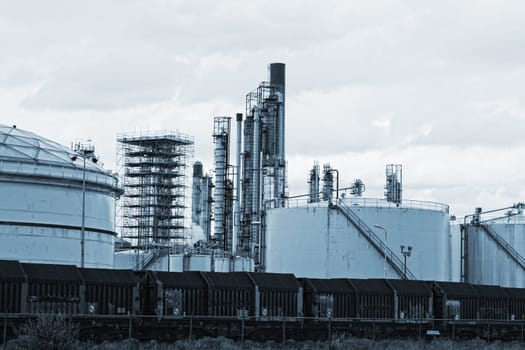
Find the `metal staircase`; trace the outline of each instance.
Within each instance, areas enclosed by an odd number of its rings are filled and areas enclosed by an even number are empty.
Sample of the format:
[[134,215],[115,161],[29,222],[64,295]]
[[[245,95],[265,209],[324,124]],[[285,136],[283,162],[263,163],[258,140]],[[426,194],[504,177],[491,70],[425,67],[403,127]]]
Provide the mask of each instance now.
[[[401,260],[396,255],[375,233],[365,222],[361,220],[357,214],[346,204],[342,200],[338,200],[332,207],[340,211],[358,230],[382,257],[386,257],[387,262],[395,272],[399,275],[401,279],[410,279],[415,280],[416,278],[414,274],[406,268]],[[405,275],[405,268],[406,270],[406,278]]]
[[479,224],[485,231],[488,235],[491,238],[495,241],[497,245],[505,251],[520,267],[525,270],[525,259],[502,237],[491,227],[487,224]]
[[135,269],[137,271],[142,271],[153,265],[156,261],[162,257],[167,255],[170,252],[166,250],[162,250],[158,251],[152,251],[150,255],[141,262],[138,263]]

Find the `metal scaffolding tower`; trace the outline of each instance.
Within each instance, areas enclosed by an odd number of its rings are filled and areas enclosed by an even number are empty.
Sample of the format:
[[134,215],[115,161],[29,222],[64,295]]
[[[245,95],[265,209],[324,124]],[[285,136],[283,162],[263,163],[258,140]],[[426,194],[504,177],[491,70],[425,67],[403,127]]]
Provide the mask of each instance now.
[[157,131],[149,133],[124,133],[118,135],[118,165],[124,192],[120,200],[121,232],[123,238],[130,240],[135,248],[148,250],[158,248],[184,245],[187,241],[187,179],[187,168],[193,154],[193,137],[179,133],[167,131]]

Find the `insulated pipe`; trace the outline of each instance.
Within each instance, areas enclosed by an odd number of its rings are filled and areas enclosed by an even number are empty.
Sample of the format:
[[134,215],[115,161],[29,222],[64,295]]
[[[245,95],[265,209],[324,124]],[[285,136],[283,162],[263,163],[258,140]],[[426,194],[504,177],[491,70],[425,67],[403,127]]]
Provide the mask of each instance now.
[[[260,128],[259,111],[257,106],[253,113],[254,117],[253,138],[253,169],[252,167],[253,175],[253,182],[251,185],[253,189],[252,208],[252,222],[259,222],[260,202],[259,203],[260,191],[260,185],[261,187],[260,178],[261,173],[260,158],[260,134],[259,132]],[[254,230],[252,226],[251,230],[252,234],[252,242],[258,242],[259,236],[259,230],[257,226]]]
[[270,85],[276,89],[276,94],[278,103],[277,107],[275,123],[276,145],[276,156],[275,173],[274,196],[279,200],[279,204],[275,206],[284,206],[284,201],[286,182],[286,178],[285,142],[285,64],[281,63],[271,63],[269,68],[270,74]]
[[278,114],[276,124],[277,131],[276,133],[278,138],[277,143],[277,154],[280,161],[284,162],[285,156],[285,63],[271,63],[269,68],[270,72],[270,84],[273,86],[278,87],[278,99],[279,103]]
[[243,113],[236,113],[237,131],[237,135],[236,142],[237,146],[236,153],[237,175],[236,182],[236,200],[234,218],[234,231],[232,239],[232,252],[235,257],[237,250],[237,242],[239,239],[240,218],[241,196],[240,185],[241,187],[241,156],[242,134],[242,125]]
[[200,220],[201,211],[202,195],[202,189],[201,185],[203,174],[203,166],[200,161],[196,161],[193,166],[192,201],[192,222],[198,224],[199,224]]

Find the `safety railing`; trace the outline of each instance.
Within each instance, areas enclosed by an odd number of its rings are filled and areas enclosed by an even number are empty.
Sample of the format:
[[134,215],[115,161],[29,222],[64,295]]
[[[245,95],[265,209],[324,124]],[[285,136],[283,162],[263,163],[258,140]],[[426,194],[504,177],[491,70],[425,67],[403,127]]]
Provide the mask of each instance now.
[[[449,206],[445,204],[429,201],[405,200],[400,204],[389,202],[384,199],[374,198],[350,197],[340,198],[339,201],[342,201],[348,205],[364,207],[385,208],[417,209],[429,210],[441,212],[445,213],[449,213]],[[287,199],[287,207],[291,208],[310,207],[327,207],[328,202],[324,201],[316,202],[310,202],[307,196],[302,197]]]

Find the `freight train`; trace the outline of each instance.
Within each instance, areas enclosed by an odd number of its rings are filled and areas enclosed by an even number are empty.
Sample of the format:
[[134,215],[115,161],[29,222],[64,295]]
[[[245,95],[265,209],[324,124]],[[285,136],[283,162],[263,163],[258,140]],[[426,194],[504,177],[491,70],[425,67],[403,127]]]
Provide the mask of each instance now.
[[457,338],[482,337],[488,339],[513,339],[522,340],[525,322],[525,289],[448,282],[383,279],[321,279],[297,278],[292,274],[237,272],[229,273],[207,272],[162,272],[79,268],[69,265],[59,265],[24,263],[0,259],[0,311],[3,315],[5,332],[11,335],[20,324],[41,314],[64,314],[78,323],[81,337],[98,340],[131,337],[142,339],[174,340],[188,337],[225,336],[237,339],[271,340],[294,339],[322,339],[338,334],[375,338],[442,336]]

